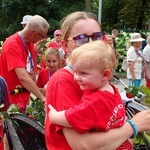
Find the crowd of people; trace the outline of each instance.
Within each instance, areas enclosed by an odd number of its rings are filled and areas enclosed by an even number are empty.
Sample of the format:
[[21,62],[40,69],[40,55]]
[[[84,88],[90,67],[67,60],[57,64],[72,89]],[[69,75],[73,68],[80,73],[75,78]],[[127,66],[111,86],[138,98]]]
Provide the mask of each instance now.
[[[118,29],[112,29],[112,34],[107,35],[102,32],[101,26],[93,13],[79,11],[70,14],[62,19],[60,29],[56,29],[53,34],[54,38],[51,42],[46,45],[46,49],[40,63],[42,64],[37,78],[37,64],[36,59],[40,49],[40,45],[47,37],[50,26],[46,19],[38,15],[28,15],[24,16],[22,21],[23,29],[13,34],[4,41],[0,58],[0,79],[2,78],[7,87],[5,89],[9,98],[9,102],[6,106],[12,104],[16,104],[23,113],[29,102],[29,98],[31,93],[41,100],[45,108],[46,113],[44,129],[45,129],[45,136],[46,146],[48,150],[67,150],[76,149],[80,150],[85,149],[115,149],[120,150],[124,149],[128,150],[132,150],[132,142],[128,139],[132,136],[136,137],[138,132],[150,130],[150,111],[148,110],[138,113],[129,121],[125,114],[125,109],[119,93],[117,89],[110,81],[112,79],[119,55],[116,49],[116,43],[115,39],[118,35]],[[150,38],[148,38],[147,46],[143,50],[143,54],[139,53],[141,41],[144,41],[140,34],[133,33],[130,40],[131,46],[127,52],[128,67],[127,76],[131,85],[139,86],[146,70],[146,77],[147,85],[150,85],[149,52],[148,53]],[[4,94],[0,93],[0,104],[3,103],[2,99]],[[0,127],[0,139],[3,136],[3,132]],[[1,128],[5,119],[0,120],[0,126]],[[0,84],[1,92],[4,84]],[[37,43],[39,48],[35,48]],[[139,74],[137,78],[136,72]]]

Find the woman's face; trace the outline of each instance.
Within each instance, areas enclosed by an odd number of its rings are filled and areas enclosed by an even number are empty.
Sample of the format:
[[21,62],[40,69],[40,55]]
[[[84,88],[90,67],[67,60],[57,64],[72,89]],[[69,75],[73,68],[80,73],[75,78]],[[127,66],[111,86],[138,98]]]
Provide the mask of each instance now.
[[[88,19],[84,20],[86,19],[82,19],[80,20],[73,25],[75,26],[73,26],[69,36],[69,38],[72,38],[78,35],[82,34],[91,35],[96,32],[101,32],[99,24],[93,19]],[[70,52],[76,48],[77,47],[78,47],[75,42],[74,40],[68,40],[67,43],[67,48],[69,52]],[[90,37],[89,42],[93,40],[91,39]]]
[[141,49],[142,43],[141,41],[137,42],[133,42],[132,44],[134,48],[135,47],[138,51],[138,49]]

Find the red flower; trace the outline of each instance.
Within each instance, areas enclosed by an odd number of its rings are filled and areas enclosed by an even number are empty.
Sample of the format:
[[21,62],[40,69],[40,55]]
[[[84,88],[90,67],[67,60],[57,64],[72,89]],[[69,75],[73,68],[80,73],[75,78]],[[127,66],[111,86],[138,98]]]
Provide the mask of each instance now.
[[130,93],[126,93],[126,97],[129,98],[133,98],[134,96],[134,95]]
[[28,115],[29,118],[34,119],[34,116],[32,115]]

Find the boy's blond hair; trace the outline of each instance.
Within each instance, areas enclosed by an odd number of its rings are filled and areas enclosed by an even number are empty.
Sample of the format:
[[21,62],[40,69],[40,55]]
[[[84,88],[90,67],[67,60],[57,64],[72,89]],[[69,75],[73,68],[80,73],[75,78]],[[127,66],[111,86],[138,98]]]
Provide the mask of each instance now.
[[105,69],[110,69],[113,73],[113,71],[116,67],[116,57],[114,52],[110,46],[104,42],[102,41],[94,41],[87,43],[83,45],[82,46],[75,49],[74,50],[71,55],[71,59],[70,60],[72,65],[77,62],[81,64],[88,62],[90,62],[91,67],[96,67],[100,70],[103,71]]

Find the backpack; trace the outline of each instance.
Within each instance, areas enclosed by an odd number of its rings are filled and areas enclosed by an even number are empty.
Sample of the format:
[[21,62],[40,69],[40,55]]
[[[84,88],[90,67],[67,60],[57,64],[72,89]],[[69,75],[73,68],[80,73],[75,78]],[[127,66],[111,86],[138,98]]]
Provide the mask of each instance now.
[[127,57],[126,56],[123,60],[122,64],[121,69],[126,72],[128,67]]

